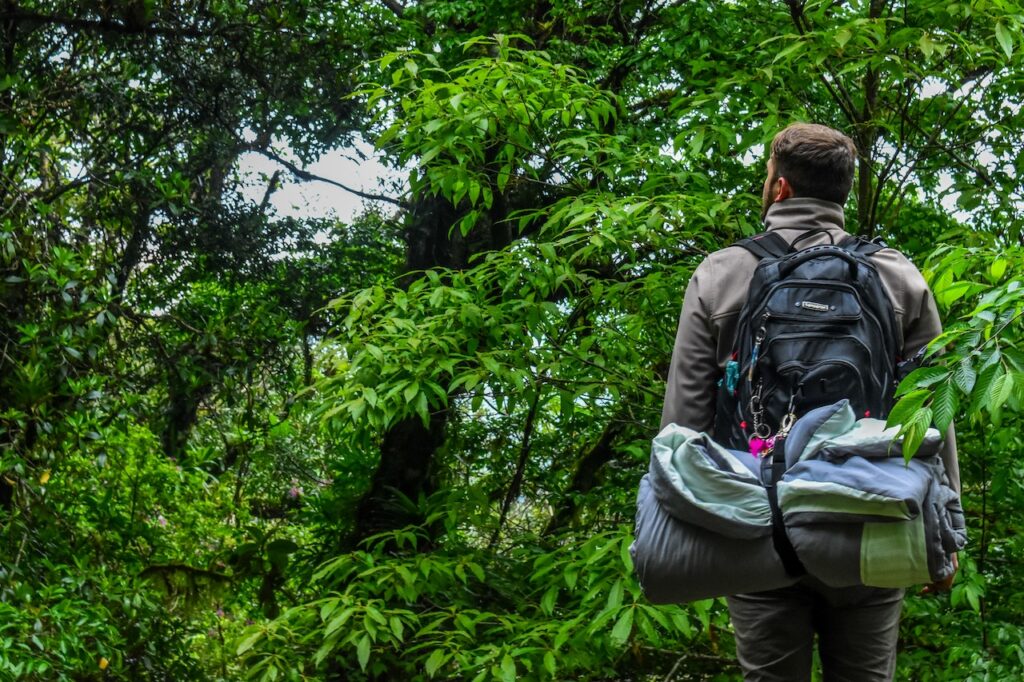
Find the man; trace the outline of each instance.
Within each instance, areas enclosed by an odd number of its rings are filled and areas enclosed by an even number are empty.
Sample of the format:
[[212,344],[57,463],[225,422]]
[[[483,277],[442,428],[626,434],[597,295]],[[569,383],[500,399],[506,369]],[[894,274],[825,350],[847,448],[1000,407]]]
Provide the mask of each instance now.
[[[820,657],[826,682],[892,680],[903,590],[860,587],[834,589],[807,576],[792,587],[756,594],[738,595],[727,598],[740,662],[746,682],[798,682],[810,680],[814,635],[818,636]],[[669,373],[661,426],[675,423],[714,435],[716,387],[735,346],[737,321],[758,259],[744,248],[733,246],[712,253],[697,267],[686,289]],[[820,125],[798,123],[786,128],[773,138],[763,191],[762,219],[766,228],[800,249],[820,244],[839,243],[845,236],[843,207],[852,187],[857,153],[853,142],[840,132]],[[870,255],[893,305],[905,357],[911,357],[941,332],[940,321],[933,297],[919,271],[897,250],[886,248]],[[953,488],[959,490],[959,472],[951,429],[942,455]],[[926,590],[949,589],[947,584],[929,586]]]

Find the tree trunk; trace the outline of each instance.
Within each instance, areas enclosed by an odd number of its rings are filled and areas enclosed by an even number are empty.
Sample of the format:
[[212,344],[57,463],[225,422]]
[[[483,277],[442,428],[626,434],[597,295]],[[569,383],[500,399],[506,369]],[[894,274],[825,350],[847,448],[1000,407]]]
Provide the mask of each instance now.
[[436,482],[433,470],[433,461],[436,450],[444,441],[444,431],[448,416],[447,410],[432,414],[427,427],[418,417],[408,418],[396,424],[385,433],[381,446],[381,457],[370,488],[357,505],[354,540],[358,542],[372,535],[412,524],[422,523],[423,519],[404,503],[403,497],[415,503],[421,495],[428,495],[436,490]]
[[[419,417],[409,417],[397,423],[384,433],[380,449],[380,461],[371,481],[370,488],[357,503],[355,515],[355,528],[349,544],[354,545],[372,535],[423,521],[403,503],[403,497],[415,502],[423,495],[429,495],[436,490],[436,477],[434,473],[434,454],[443,441],[449,411],[442,410],[432,414],[426,427]],[[401,281],[407,287],[421,276],[421,271],[432,267],[465,268],[468,258],[464,239],[456,226],[459,216],[454,206],[443,197],[423,196],[416,201],[411,212],[406,233],[406,272]]]

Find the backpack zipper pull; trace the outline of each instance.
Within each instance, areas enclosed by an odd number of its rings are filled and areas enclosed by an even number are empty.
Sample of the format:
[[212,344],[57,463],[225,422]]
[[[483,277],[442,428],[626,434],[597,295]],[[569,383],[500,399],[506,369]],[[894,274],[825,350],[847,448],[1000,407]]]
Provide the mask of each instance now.
[[766,336],[766,326],[771,313],[765,312],[762,318],[761,325],[756,333],[751,355],[748,372],[748,381],[753,382],[754,370],[759,357],[760,347]]

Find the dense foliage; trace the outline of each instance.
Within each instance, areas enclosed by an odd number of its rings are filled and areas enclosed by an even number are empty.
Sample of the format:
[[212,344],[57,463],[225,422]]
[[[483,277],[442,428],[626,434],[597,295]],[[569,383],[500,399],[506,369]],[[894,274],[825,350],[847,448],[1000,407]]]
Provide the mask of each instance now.
[[[32,680],[737,679],[727,615],[717,600],[668,608],[645,604],[628,560],[634,493],[656,425],[682,290],[703,254],[757,230],[765,143],[791,120],[814,120],[848,131],[862,154],[847,224],[905,250],[928,276],[947,323],[927,366],[906,379],[897,415],[912,440],[929,424],[957,423],[971,542],[950,595],[906,598],[898,675],[907,680],[1014,680],[1024,675],[1023,603],[1024,447],[1024,248],[1021,36],[1024,8],[1012,0],[688,3],[674,0],[281,2],[112,0],[10,0],[0,10],[0,678]],[[373,141],[379,160],[407,175],[407,185],[368,193],[308,170],[314,160],[363,139]],[[313,182],[375,202],[352,221],[280,216],[270,200],[288,182]],[[279,168],[254,189],[240,161],[254,153]]]

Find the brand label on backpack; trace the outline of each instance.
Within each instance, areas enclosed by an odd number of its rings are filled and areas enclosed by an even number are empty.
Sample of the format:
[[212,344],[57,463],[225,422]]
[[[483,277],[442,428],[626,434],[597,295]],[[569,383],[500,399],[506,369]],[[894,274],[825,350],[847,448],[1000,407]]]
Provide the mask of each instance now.
[[829,305],[817,303],[809,301],[803,301],[799,304],[802,308],[814,311],[823,312],[827,312],[831,309]]

